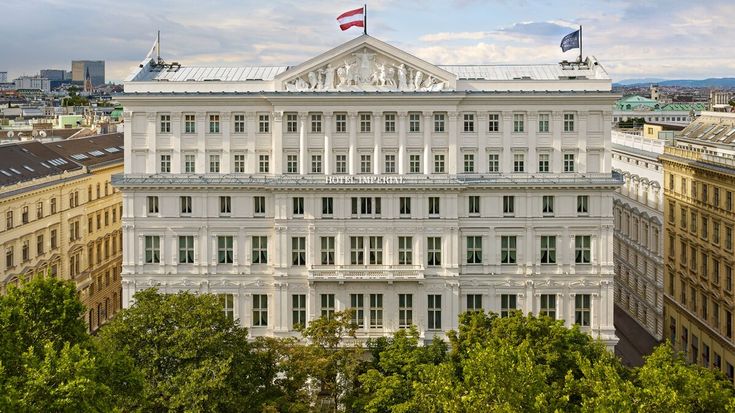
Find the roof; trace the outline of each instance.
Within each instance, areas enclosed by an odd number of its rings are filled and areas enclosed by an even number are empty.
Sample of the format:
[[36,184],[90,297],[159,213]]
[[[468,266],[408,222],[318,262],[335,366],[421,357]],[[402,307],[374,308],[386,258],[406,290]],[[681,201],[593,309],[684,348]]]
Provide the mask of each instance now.
[[540,64],[536,65],[439,65],[439,67],[458,76],[458,79],[467,80],[555,80],[575,78],[600,79],[609,79],[604,72],[587,68],[581,69],[576,66],[563,66],[560,64]]
[[77,162],[88,167],[105,163],[112,161],[123,159],[123,133],[113,133],[115,134],[100,135],[63,141],[48,143],[46,145],[56,152],[73,159]]
[[670,103],[663,106],[660,110],[667,111],[691,111],[689,110],[701,111],[706,110],[706,103],[698,102],[693,103]]
[[731,114],[715,112],[703,112],[701,116],[696,119],[681,132],[679,138],[691,141],[714,144],[718,146],[726,146],[731,149],[735,149],[735,114]]
[[131,80],[136,81],[171,81],[175,82],[194,81],[226,81],[231,82],[261,80],[269,81],[274,79],[276,75],[286,71],[289,66],[257,66],[235,67],[206,67],[192,66],[188,67],[180,66],[175,66],[172,68],[142,70]]

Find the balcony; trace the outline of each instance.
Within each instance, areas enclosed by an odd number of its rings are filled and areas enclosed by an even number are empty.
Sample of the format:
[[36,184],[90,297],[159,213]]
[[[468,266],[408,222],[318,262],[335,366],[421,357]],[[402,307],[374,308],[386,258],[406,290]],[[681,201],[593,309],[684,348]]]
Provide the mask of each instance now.
[[318,265],[311,268],[308,272],[308,280],[313,281],[329,281],[333,282],[356,281],[422,281],[424,278],[423,271],[423,267],[419,265]]

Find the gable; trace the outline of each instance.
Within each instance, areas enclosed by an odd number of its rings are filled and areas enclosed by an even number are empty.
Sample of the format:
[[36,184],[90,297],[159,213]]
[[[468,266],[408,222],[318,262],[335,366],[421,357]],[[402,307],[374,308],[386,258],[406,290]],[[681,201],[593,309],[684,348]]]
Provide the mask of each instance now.
[[313,91],[391,91],[416,92],[454,90],[456,86],[456,75],[422,60],[399,49],[366,35],[363,35],[288,70],[275,77],[275,90],[296,91],[300,92]]

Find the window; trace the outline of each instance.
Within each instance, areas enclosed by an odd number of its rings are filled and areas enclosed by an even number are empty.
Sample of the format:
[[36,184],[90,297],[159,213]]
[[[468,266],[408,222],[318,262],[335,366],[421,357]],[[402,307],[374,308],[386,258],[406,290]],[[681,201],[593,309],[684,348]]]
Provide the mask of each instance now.
[[[159,201],[157,196],[147,196],[147,208],[148,214],[158,214],[159,212]],[[100,227],[99,223],[97,227]]]
[[577,235],[579,236],[575,236],[575,263],[580,264],[587,264],[591,263],[591,236],[581,236]]
[[326,237],[321,237],[320,241],[321,245],[320,256],[321,254],[321,265],[335,265],[335,237],[331,236]]
[[420,173],[421,173],[421,156],[417,154],[413,154],[409,155],[409,173],[415,174]]
[[556,236],[541,236],[540,241],[541,239],[541,264],[556,264]]
[[294,133],[298,132],[298,117],[296,113],[290,113],[286,114],[286,132],[289,133]]
[[434,173],[438,174],[441,173],[445,173],[445,155],[441,154],[435,154],[434,157]]
[[580,214],[588,214],[589,212],[589,196],[585,195],[581,195],[577,196],[577,213]]
[[264,327],[268,325],[268,296],[264,294],[253,294],[253,316],[252,318],[254,327]]
[[165,154],[160,156],[160,172],[163,173],[170,173],[171,171],[171,155]]
[[[368,197],[352,197],[351,200],[351,215],[360,217],[367,216],[365,217],[379,216],[381,213],[381,198],[379,197],[374,198]],[[359,204],[359,211],[358,208],[358,202]]]
[[234,165],[233,172],[236,173],[244,173],[245,171],[245,155],[241,154],[235,154],[234,157]]
[[539,154],[538,157],[538,172],[541,173],[546,173],[550,172],[550,155],[548,154]]
[[548,114],[539,114],[538,117],[538,132],[541,133],[548,133],[550,130],[549,126],[550,124],[550,115]]
[[409,132],[413,133],[417,133],[421,131],[420,125],[421,121],[420,116],[421,118],[421,113],[409,113]]
[[252,254],[253,264],[267,264],[268,259],[267,246],[267,236],[252,236]]
[[383,294],[369,294],[370,306],[370,328],[383,328]]
[[442,316],[441,309],[442,308],[441,301],[441,295],[437,294],[431,294],[427,296],[428,306],[428,330],[441,330],[442,326],[441,320]]
[[496,113],[492,113],[488,115],[488,132],[499,132],[500,130],[500,115]]
[[196,157],[196,155],[188,154],[184,156],[185,162],[185,173],[195,173]]
[[520,133],[524,132],[524,127],[525,115],[523,114],[514,114],[513,117],[513,123],[514,127],[513,132],[516,133]]
[[293,197],[293,214],[296,215],[303,215],[304,213],[304,198],[302,197]]
[[732,314],[729,310],[725,310],[725,331],[726,335],[728,338],[732,338],[733,331],[732,320]]
[[370,114],[362,113],[364,114],[360,114],[360,132],[363,133],[370,133],[371,131],[371,114]]
[[220,196],[219,198],[220,210],[220,214],[230,214],[231,212],[231,197],[229,196]]
[[306,294],[293,294],[292,297],[292,328],[296,329],[301,328],[306,326]]
[[525,154],[520,153],[516,153],[515,155],[514,153],[514,172],[524,172],[525,170]]
[[55,214],[57,211],[57,209],[56,198],[52,198],[50,201],[50,212],[51,214]]
[[218,264],[233,264],[233,236],[217,236],[218,254]]
[[732,230],[733,231],[732,227],[728,226],[725,226],[725,249],[729,251],[732,251],[733,247]]
[[6,214],[6,229],[12,229],[14,225],[13,218],[13,211],[7,211]]
[[245,115],[243,114],[235,114],[234,117],[234,133],[244,133],[246,132],[245,127]]
[[467,264],[482,264],[482,236],[466,236],[467,250]]
[[556,319],[556,295],[552,294],[541,294],[540,299],[540,303],[539,316],[547,316],[553,319]]
[[220,171],[220,156],[218,155],[210,155],[209,158],[209,172],[212,173],[219,173]]
[[194,263],[194,236],[178,236],[179,246],[179,255],[178,262],[182,264],[190,264]]
[[383,265],[383,236],[369,236],[369,260],[371,265]]
[[400,197],[399,200],[399,211],[400,215],[406,217],[410,217],[411,213],[411,198],[409,197]]
[[353,322],[357,328],[364,328],[365,324],[364,319],[364,294],[350,294],[350,307],[353,312]]
[[412,319],[413,309],[412,300],[413,294],[399,294],[399,328],[407,328],[413,324]]
[[56,229],[52,229],[50,232],[50,248],[52,249],[56,249],[58,245],[57,242],[57,231]]
[[350,237],[350,263],[353,265],[364,265],[364,237],[356,237],[352,236],[354,237]]
[[384,117],[385,118],[384,125],[384,131],[387,133],[395,133],[396,129],[396,125],[395,114],[390,113],[392,114],[385,114]]
[[466,303],[467,311],[483,311],[482,300],[482,294],[468,294],[466,297]]
[[712,236],[713,234],[712,240],[714,245],[719,245],[720,243],[720,223],[716,221],[713,221]]
[[171,122],[170,115],[160,115],[160,133],[171,133]]
[[339,154],[337,155],[336,156],[336,166],[335,173],[338,174],[343,174],[347,173],[347,157],[348,156]]
[[396,172],[396,162],[395,155],[391,154],[386,154],[385,157],[384,169],[384,173],[389,174],[397,173]]
[[44,253],[44,235],[39,235],[35,238],[37,238],[37,255],[43,255]]
[[196,120],[195,115],[191,114],[187,114],[184,116],[185,122],[185,133],[188,134],[192,134],[196,133]]
[[286,173],[291,174],[298,173],[299,171],[298,160],[298,156],[294,154],[288,154],[287,157],[287,161],[286,165],[287,165]]
[[474,132],[475,130],[474,114],[469,113],[465,113],[463,116],[463,131],[467,133]]
[[427,237],[427,256],[428,266],[441,266],[441,237]]
[[333,214],[333,198],[331,197],[323,197],[322,200],[322,215],[324,216]]
[[499,154],[495,153],[491,153],[493,154],[488,154],[488,172],[492,173],[496,173],[499,172]]
[[220,116],[218,115],[210,115],[209,118],[209,133],[217,134],[220,133]]
[[517,299],[517,294],[501,294],[501,307],[500,314],[501,318],[510,317],[511,311],[516,309]]
[[255,196],[254,199],[254,214],[257,215],[264,215],[266,211],[265,197],[263,196]]
[[445,131],[445,114],[441,113],[438,113],[434,114],[434,132],[437,133],[444,133]]
[[27,240],[22,242],[22,261],[25,262],[29,260],[30,258],[30,248],[29,241]]
[[218,296],[221,307],[222,305],[224,316],[229,320],[234,322],[234,298],[233,294],[219,294]]
[[517,245],[516,247],[517,240],[517,236],[501,236],[501,264],[515,264],[517,261],[516,253],[517,255]]
[[575,165],[574,154],[570,153],[567,153],[563,154],[563,172],[574,172],[575,170]]
[[335,117],[335,132],[338,133],[343,133],[347,132],[347,125],[346,114],[342,113],[340,114],[336,114]]
[[506,195],[507,196],[503,196],[503,214],[507,216],[511,216],[514,215],[514,196],[510,196]]
[[311,155],[311,173],[322,173],[322,155],[315,154],[317,155]]
[[260,116],[259,114],[259,133],[269,133],[269,115],[265,114],[261,114]]
[[591,316],[591,294],[577,294],[575,297],[575,324],[582,326],[590,326]]
[[145,263],[160,263],[160,236],[145,236]]
[[474,173],[475,171],[475,167],[474,154],[464,154],[464,173]]
[[269,155],[259,155],[259,173],[269,173]]
[[702,216],[701,229],[701,236],[704,240],[708,238],[708,219],[706,216]]
[[726,197],[725,208],[727,211],[732,211],[733,207],[733,195],[731,191],[727,191],[726,193]]
[[361,155],[360,156],[361,160],[360,165],[361,166],[360,171],[362,173],[372,173],[371,155],[363,154]]
[[14,266],[14,250],[12,246],[6,248],[6,268],[10,268]]
[[320,294],[321,304],[321,318],[331,319],[334,315],[335,309],[335,294]]
[[550,195],[546,195],[542,196],[542,214],[545,215],[553,215],[554,213],[554,196]]
[[563,114],[563,127],[564,132],[574,132],[575,124],[574,126],[575,118],[575,117],[573,113],[567,113]]
[[312,114],[311,117],[311,132],[314,133],[321,133],[322,131],[322,115],[320,114]]
[[440,213],[440,198],[438,197],[429,197],[428,200],[428,211],[429,217],[438,217]]
[[412,265],[413,253],[412,247],[413,241],[412,237],[408,236],[398,236],[398,260],[399,265]]
[[468,199],[468,213],[471,215],[478,216],[480,213],[480,197],[478,196],[469,196]]

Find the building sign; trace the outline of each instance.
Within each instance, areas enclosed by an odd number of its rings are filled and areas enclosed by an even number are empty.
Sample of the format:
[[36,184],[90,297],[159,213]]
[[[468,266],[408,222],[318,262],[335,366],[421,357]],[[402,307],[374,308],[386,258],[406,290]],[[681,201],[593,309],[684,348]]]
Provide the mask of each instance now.
[[335,176],[326,176],[326,184],[342,184],[346,185],[361,184],[381,184],[390,185],[403,184],[405,179],[401,176],[350,176],[339,175]]

